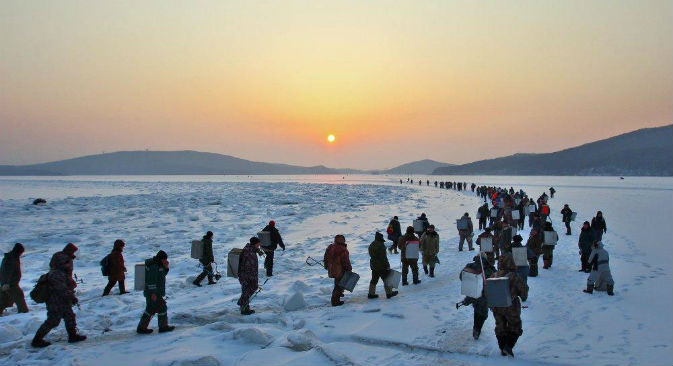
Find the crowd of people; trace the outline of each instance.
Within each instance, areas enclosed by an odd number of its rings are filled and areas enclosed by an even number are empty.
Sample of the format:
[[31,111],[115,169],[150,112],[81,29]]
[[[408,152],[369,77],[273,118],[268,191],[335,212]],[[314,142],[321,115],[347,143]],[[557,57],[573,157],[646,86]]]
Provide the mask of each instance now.
[[[495,332],[502,355],[513,356],[513,347],[523,332],[520,304],[528,299],[528,277],[539,277],[538,263],[541,255],[544,270],[552,267],[557,237],[550,218],[551,211],[549,201],[556,191],[552,188],[533,201],[524,191],[456,182],[434,182],[435,188],[469,190],[485,201],[476,211],[479,234],[475,242],[479,252],[464,268],[460,275],[461,281],[464,272],[481,275],[485,285],[487,278],[508,278],[511,303],[508,307],[489,306],[486,286],[479,297],[467,297],[455,306],[471,305],[474,310],[473,337],[478,340],[490,308],[496,321]],[[391,219],[386,230],[387,238],[393,243],[387,248],[383,234],[377,231],[369,247],[371,277],[368,293],[368,299],[377,299],[376,288],[379,280],[383,280],[386,299],[399,295],[395,284],[387,281],[393,274],[387,255],[399,254],[401,265],[401,285],[408,286],[410,270],[412,285],[420,284],[418,261],[420,257],[424,273],[431,278],[435,277],[435,265],[439,263],[440,237],[426,215],[422,213],[404,232],[397,215]],[[45,347],[51,344],[44,337],[63,320],[71,343],[83,341],[87,337],[77,332],[75,313],[72,308],[79,303],[75,291],[77,283],[73,278],[73,264],[78,248],[74,243],[68,243],[63,250],[52,255],[48,273],[40,277],[31,294],[34,301],[46,304],[47,318],[37,331],[32,342],[33,347]],[[265,256],[264,265],[267,277],[273,276],[274,252],[285,247],[282,237],[273,220],[261,230],[270,234],[270,240],[264,245],[256,235],[240,251],[236,276],[241,286],[241,294],[237,303],[242,316],[255,313],[250,307],[250,300],[259,289],[258,256]],[[608,225],[599,210],[592,220],[583,223],[579,236],[580,270],[589,274],[584,292],[590,294],[597,290],[613,295],[614,285],[609,266],[609,255],[601,241]],[[154,256],[144,261],[145,269],[143,294],[147,304],[136,329],[138,334],[149,334],[154,331],[148,327],[153,316],[158,314],[158,329],[160,333],[173,331],[176,327],[169,325],[165,298],[166,278],[170,268],[167,253],[160,249]],[[7,307],[16,306],[19,313],[30,311],[19,283],[21,279],[21,257],[25,250],[23,244],[17,242],[12,250],[4,255],[0,269],[0,316]],[[352,269],[345,237],[337,234],[325,251],[322,263],[334,285],[330,301],[332,306],[343,306],[344,288],[342,281]],[[125,285],[124,241],[120,239],[114,242],[111,252],[101,262],[103,274],[109,278],[101,296],[108,296],[117,284],[120,296],[127,293]],[[210,286],[218,282],[220,274],[214,270],[213,233],[209,231],[202,237],[201,272],[192,283],[199,288],[206,277]],[[457,220],[458,251],[463,251],[465,240],[469,251],[473,251],[474,225],[468,212]],[[576,215],[566,203],[560,211],[567,235],[571,235],[571,224]],[[516,262],[513,253],[515,248],[525,248],[525,260]],[[531,232],[526,240],[517,232],[523,229],[527,220]]]

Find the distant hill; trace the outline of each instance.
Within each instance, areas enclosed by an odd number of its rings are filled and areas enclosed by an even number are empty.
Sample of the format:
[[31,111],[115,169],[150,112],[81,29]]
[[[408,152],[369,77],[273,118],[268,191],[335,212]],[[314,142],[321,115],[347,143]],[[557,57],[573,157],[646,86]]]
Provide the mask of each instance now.
[[87,156],[71,159],[47,163],[21,166],[0,166],[0,175],[249,175],[268,174],[272,175],[287,174],[337,174],[353,172],[349,170],[330,169],[324,166],[305,167],[282,164],[255,162],[220,154],[191,151],[123,151],[118,152]]
[[436,168],[449,166],[453,166],[453,164],[443,163],[428,159],[407,163],[390,169],[379,171],[374,172],[380,174],[424,174],[428,175],[432,173]]
[[606,139],[551,153],[539,154],[519,154],[493,159],[478,161],[462,165],[441,167],[434,170],[433,175],[570,175],[651,176],[673,176],[673,124],[661,127],[641,129]]

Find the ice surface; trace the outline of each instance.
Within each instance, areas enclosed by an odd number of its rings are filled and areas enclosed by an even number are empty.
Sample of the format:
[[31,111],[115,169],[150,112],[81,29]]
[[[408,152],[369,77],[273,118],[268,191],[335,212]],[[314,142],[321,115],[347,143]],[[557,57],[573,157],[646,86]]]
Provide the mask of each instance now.
[[[45,317],[45,307],[28,301],[32,313],[20,314],[10,308],[0,320],[0,364],[66,364],[111,365],[124,364],[274,364],[278,365],[385,364],[392,365],[447,364],[673,364],[672,269],[673,251],[668,243],[673,234],[673,178],[556,177],[426,177],[430,180],[464,181],[522,188],[535,197],[553,185],[558,191],[551,203],[554,228],[563,235],[560,211],[565,202],[579,214],[571,236],[560,235],[552,268],[529,280],[530,296],[522,313],[524,333],[515,349],[515,361],[501,358],[493,332],[494,321],[490,314],[479,341],[471,339],[472,309],[464,307],[456,311],[454,304],[461,300],[458,274],[476,252],[459,252],[455,219],[467,211],[473,216],[481,201],[471,193],[400,183],[397,176],[279,176],[269,177],[110,177],[0,178],[0,249],[7,252],[15,242],[25,243],[22,286],[26,295],[39,275],[47,271],[50,256],[71,240],[81,248],[74,271],[83,282],[76,288],[82,305],[76,309],[79,329],[90,337],[86,342],[70,345],[62,324],[46,338],[55,344],[43,350],[32,350],[28,343]],[[440,234],[440,262],[434,279],[421,274],[422,284],[401,287],[399,296],[386,300],[381,282],[377,287],[380,299],[366,299],[370,277],[367,248],[377,230],[384,232],[391,217],[398,214],[404,228],[423,211]],[[226,271],[224,258],[231,248],[239,248],[271,219],[275,220],[287,244],[287,250],[276,252],[274,275],[251,303],[257,314],[242,317],[235,303],[241,291],[237,279],[224,277],[217,285],[196,288],[189,282],[201,271],[196,260],[190,258],[190,244],[209,230],[214,232],[214,252],[220,271]],[[145,305],[141,292],[118,296],[116,287],[108,298],[100,298],[105,282],[97,262],[108,253],[117,237],[126,240],[127,289],[132,288],[133,266],[164,248],[172,265],[167,280],[168,315],[177,330],[168,334],[136,335],[135,328]],[[607,217],[608,232],[603,241],[610,252],[616,295],[609,298],[605,293],[583,294],[587,274],[580,273],[577,241],[580,224],[601,209]],[[346,294],[344,307],[333,308],[328,305],[333,282],[322,267],[305,265],[307,255],[320,259],[335,234],[345,234],[354,270],[362,276],[354,292]],[[392,268],[400,270],[399,254],[388,255]],[[36,207],[29,203],[37,196],[47,198],[47,205]],[[265,279],[260,259],[260,284]],[[519,234],[527,238],[528,227]],[[302,305],[289,311],[287,305]]]

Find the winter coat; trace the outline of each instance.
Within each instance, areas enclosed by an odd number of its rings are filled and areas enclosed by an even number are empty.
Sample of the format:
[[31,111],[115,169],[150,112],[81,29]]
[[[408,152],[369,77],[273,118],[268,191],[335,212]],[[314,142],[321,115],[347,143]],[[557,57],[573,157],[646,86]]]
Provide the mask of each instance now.
[[201,240],[203,244],[203,255],[200,260],[199,258],[200,263],[204,266],[206,266],[214,262],[213,246],[212,239],[205,236]]
[[561,210],[562,218],[562,222],[571,222],[572,212],[571,208],[565,207]]
[[14,251],[9,252],[4,254],[4,256],[0,265],[0,285],[4,285],[7,284],[11,286],[18,286],[21,278],[21,274],[20,255]]
[[252,287],[256,289],[258,288],[258,253],[253,244],[248,243],[245,246],[239,258],[239,270],[238,277],[240,285]]
[[369,246],[368,250],[370,257],[370,269],[375,272],[382,272],[386,271],[391,268],[387,257],[385,241],[374,240]]
[[108,257],[110,271],[108,277],[109,281],[124,281],[126,269],[122,252],[123,246],[121,243],[115,243],[113,250],[110,253]]
[[75,295],[75,281],[71,278],[72,268],[72,263],[73,259],[68,255],[55,256],[52,257],[51,268],[47,275],[47,282],[49,291],[49,295],[47,299],[46,304],[48,311],[61,313],[69,310],[72,305],[77,302]]
[[460,233],[464,235],[467,235],[473,232],[473,223],[470,217],[468,216],[464,216],[460,219],[463,220],[467,220],[468,224],[468,229],[466,230],[459,230],[459,234]]
[[324,263],[328,270],[328,274],[329,278],[340,278],[348,271],[352,271],[352,269],[346,244],[340,244],[334,243],[329,245],[325,252],[324,259]]
[[439,251],[439,236],[437,232],[429,233],[431,232],[425,232],[420,239],[420,249],[422,253],[422,260],[424,265],[432,264],[435,258]]
[[265,249],[272,250],[276,250],[279,245],[283,250],[285,250],[285,246],[280,233],[278,229],[274,226],[268,225],[261,231],[266,231],[270,233],[271,245],[270,247],[265,247]]
[[595,231],[596,232],[601,233],[599,232],[605,233],[607,232],[607,228],[606,223],[603,217],[594,217],[591,222],[591,229]]
[[578,246],[583,255],[588,255],[591,253],[594,240],[594,231],[590,228],[585,230],[583,229],[581,230],[579,238]]
[[406,246],[408,242],[419,241],[421,240],[415,235],[410,233],[399,238],[397,247],[401,250],[401,258],[402,260],[406,260]]
[[605,290],[607,286],[614,286],[614,281],[612,277],[609,262],[609,254],[604,248],[603,244],[599,242],[597,247],[594,247],[589,257],[588,261],[591,268],[591,272],[587,281],[589,285],[594,285],[595,289],[600,291]]
[[388,239],[394,241],[392,242],[397,242],[397,241],[402,234],[401,231],[401,227],[399,221],[399,220],[394,219],[390,221],[389,225],[392,229],[392,233],[388,233]]
[[542,234],[538,234],[530,236],[527,241],[526,246],[527,247],[537,256],[541,255],[542,253],[542,249],[543,239]]
[[155,295],[160,298],[165,297],[165,279],[169,269],[165,268],[161,260],[155,257],[145,260],[145,277],[144,296],[148,298],[152,295]]
[[[50,269],[54,269],[58,265],[61,263],[65,263],[69,260],[71,261],[75,259],[75,253],[77,249],[73,244],[69,243],[64,247],[63,251],[55,253],[52,257],[49,265]],[[73,278],[73,267],[71,266],[69,271],[67,274],[68,279],[71,283],[70,285],[73,289],[77,287],[77,285]]]
[[489,217],[490,215],[490,211],[488,207],[489,206],[485,204],[481,206],[480,207],[478,210],[479,215],[480,214],[481,219],[485,219]]

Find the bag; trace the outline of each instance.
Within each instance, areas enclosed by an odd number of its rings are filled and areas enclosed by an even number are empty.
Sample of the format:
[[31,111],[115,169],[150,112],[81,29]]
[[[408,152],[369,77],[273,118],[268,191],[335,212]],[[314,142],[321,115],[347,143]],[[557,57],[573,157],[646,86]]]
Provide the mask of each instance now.
[[549,216],[550,212],[550,210],[549,206],[545,205],[544,205],[541,210],[542,215]]
[[493,218],[497,218],[498,216],[499,210],[496,208],[492,208],[490,211],[490,217]]
[[424,220],[416,219],[413,222],[413,226],[414,230],[416,233],[420,233],[424,231]]
[[244,249],[235,248],[230,250],[228,254],[227,263],[227,277],[238,278],[239,263],[239,259]]
[[405,255],[406,259],[418,259],[419,257],[419,242],[417,241],[411,241],[406,243]]
[[513,220],[520,220],[520,211],[517,209],[513,210],[512,209],[511,215]]
[[486,282],[486,291],[488,306],[491,307],[499,307],[506,308],[512,305],[512,301],[509,284],[510,278],[506,276],[506,277],[489,278]]
[[145,272],[146,272],[144,263],[139,263],[134,265],[134,290],[137,291],[144,291],[145,281]]
[[31,299],[36,303],[40,304],[46,302],[49,296],[48,278],[48,274],[42,274],[39,278],[33,289],[31,290],[30,295]]
[[395,288],[395,289],[399,288],[400,283],[401,279],[401,272],[390,269],[388,273],[384,279],[383,280],[385,286],[391,288]]
[[532,204],[528,206],[529,210],[529,214],[532,213],[534,213],[536,210],[536,206],[533,204]]
[[339,286],[344,289],[350,291],[348,292],[353,292],[354,289],[360,277],[358,274],[350,271],[346,271],[339,282]]
[[554,231],[544,231],[543,238],[543,244],[546,245],[556,245],[558,241],[558,234]]
[[199,259],[203,258],[204,253],[204,249],[203,242],[199,240],[193,240],[191,243],[191,258],[195,259]]
[[462,218],[456,221],[458,230],[468,230],[468,220],[464,218]]
[[394,233],[393,226],[392,224],[389,224],[386,231],[390,239],[390,236]]
[[520,267],[521,266],[527,266],[529,265],[527,256],[528,252],[528,248],[526,247],[516,247],[512,248],[512,255],[516,266]]
[[481,219],[481,212],[477,212],[476,215],[476,217],[478,220]]
[[261,247],[268,248],[272,247],[271,236],[271,232],[266,231],[262,231],[257,233],[257,236],[261,243]]
[[110,274],[110,267],[109,254],[103,258],[99,263],[101,267],[101,271],[103,276],[109,276]]
[[572,212],[571,216],[570,221],[575,221],[577,216],[577,212]]
[[479,273],[468,272],[467,270],[463,270],[461,274],[461,295],[477,299],[481,297],[483,288],[483,282],[482,275]]
[[493,241],[492,237],[481,237],[480,240],[481,251],[483,252],[487,252],[488,253],[493,252]]

